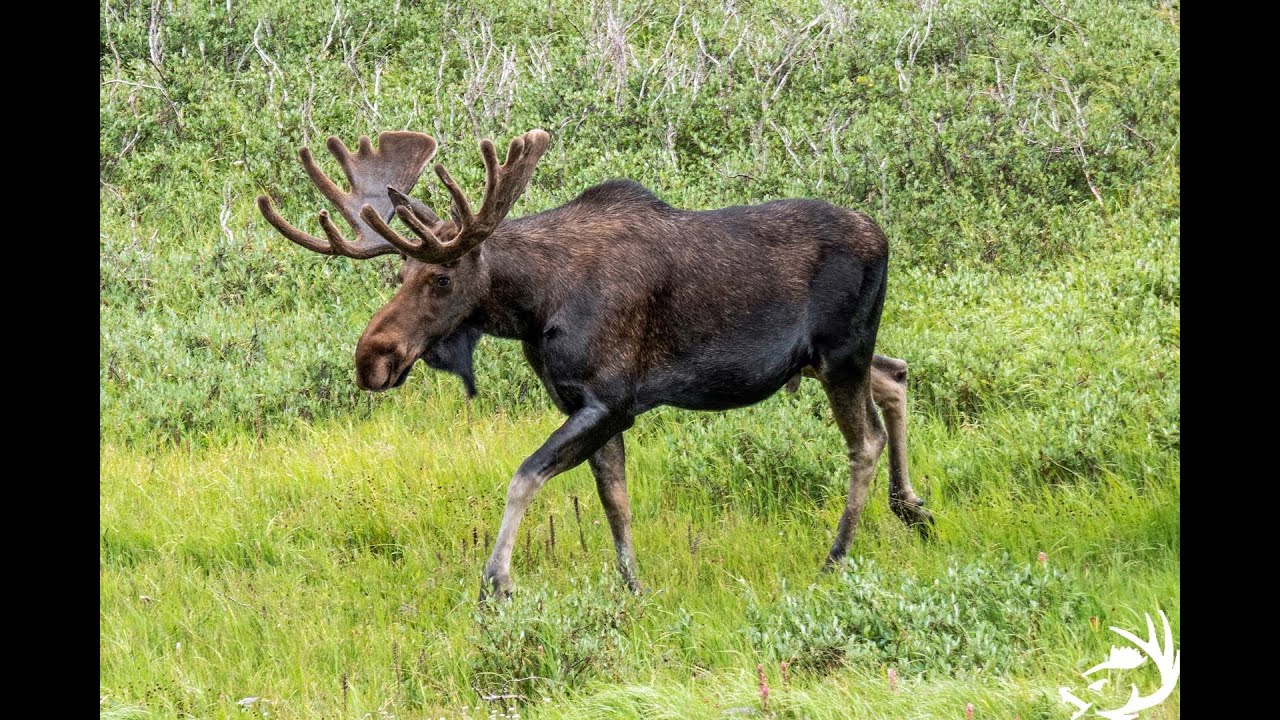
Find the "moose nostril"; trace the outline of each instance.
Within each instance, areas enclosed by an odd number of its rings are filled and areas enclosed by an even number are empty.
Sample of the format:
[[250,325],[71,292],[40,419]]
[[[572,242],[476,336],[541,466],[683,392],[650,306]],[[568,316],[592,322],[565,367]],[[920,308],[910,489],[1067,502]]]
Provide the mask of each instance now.
[[357,383],[362,389],[375,392],[385,390],[395,385],[399,374],[401,361],[404,354],[396,346],[370,343],[363,343],[356,349]]

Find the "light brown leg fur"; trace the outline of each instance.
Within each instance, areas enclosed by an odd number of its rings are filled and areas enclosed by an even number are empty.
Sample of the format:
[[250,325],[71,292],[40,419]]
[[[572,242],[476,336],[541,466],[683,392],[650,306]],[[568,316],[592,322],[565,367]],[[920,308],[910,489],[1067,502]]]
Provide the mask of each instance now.
[[[907,405],[907,363],[900,359],[875,354],[870,373],[872,400],[882,413],[888,436],[891,510],[909,527],[915,527],[925,538],[932,537],[933,519],[931,514],[923,508],[924,502],[915,492],[911,484],[908,463],[906,415]],[[816,377],[812,369],[807,368],[795,376],[785,386],[789,392],[797,392],[803,376]]]
[[906,418],[907,410],[907,363],[899,359],[876,355],[873,359],[871,378],[873,400],[882,412],[888,433],[890,486],[889,490],[891,510],[909,527],[915,527],[926,539],[932,535],[933,519],[931,514],[923,508],[924,502],[913,490],[908,469],[907,432]]
[[589,458],[589,464],[597,484],[597,488],[613,537],[617,558],[618,570],[632,592],[640,592],[642,588],[638,578],[638,570],[631,535],[629,498],[627,492],[625,472],[625,448],[623,435],[619,434],[610,440]]
[[847,444],[851,479],[845,507],[838,525],[835,539],[824,566],[829,569],[843,559],[852,543],[859,518],[864,507],[877,462],[886,442],[886,434],[871,399],[869,378],[859,378],[839,381],[823,380],[823,385],[832,408],[833,416]]

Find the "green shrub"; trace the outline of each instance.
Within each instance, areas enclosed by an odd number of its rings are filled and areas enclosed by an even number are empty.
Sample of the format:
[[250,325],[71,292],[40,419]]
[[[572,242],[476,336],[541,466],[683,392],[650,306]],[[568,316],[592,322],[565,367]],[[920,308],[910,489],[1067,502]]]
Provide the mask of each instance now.
[[886,572],[874,560],[853,558],[842,564],[835,578],[798,593],[784,589],[776,601],[768,605],[753,601],[749,606],[747,636],[761,655],[774,661],[788,661],[798,669],[824,673],[846,664],[891,665],[901,673],[965,676],[975,673],[1002,673],[1025,666],[1028,653],[1038,647],[1037,635],[1046,623],[1079,617],[1084,596],[1071,586],[1068,576],[1055,569],[1017,565],[1006,557],[999,561],[975,560],[961,566],[951,565],[942,576],[926,581],[909,574]]
[[545,584],[538,588],[518,589],[508,602],[495,603],[477,613],[471,672],[480,696],[519,695],[521,701],[539,698],[546,694],[579,688],[591,679],[618,679],[630,653],[644,653],[644,639],[631,636],[646,607],[644,601],[628,591],[612,568],[602,569],[596,579],[572,579],[569,589],[557,590]]

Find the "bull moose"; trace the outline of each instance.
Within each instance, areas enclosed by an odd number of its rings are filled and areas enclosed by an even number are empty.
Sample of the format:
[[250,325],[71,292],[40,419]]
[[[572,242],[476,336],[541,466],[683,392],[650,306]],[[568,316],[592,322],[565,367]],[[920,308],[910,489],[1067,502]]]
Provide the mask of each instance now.
[[[846,556],[885,440],[891,443],[891,508],[906,524],[926,529],[932,521],[906,475],[904,408],[891,401],[905,377],[905,363],[872,356],[886,290],[889,245],[883,232],[867,215],[814,199],[792,199],[706,211],[675,209],[636,182],[615,179],[592,187],[562,206],[516,219],[505,219],[550,143],[549,133],[534,129],[512,140],[502,165],[490,140],[479,143],[487,180],[478,212],[441,164],[433,167],[452,199],[452,219],[443,220],[409,193],[438,147],[435,138],[416,132],[381,132],[376,150],[365,135],[354,154],[335,136],[326,141],[351,186],[347,193],[323,173],[306,147],[299,152],[306,173],[355,233],[346,239],[325,210],[318,213],[325,239],[305,233],[282,218],[266,195],[256,199],[263,216],[286,238],[316,253],[362,259],[395,252],[403,256],[397,293],[370,320],[354,351],[358,386],[381,392],[403,384],[417,360],[463,375],[471,393],[470,354],[482,333],[521,341],[525,357],[567,420],[515,471],[495,546],[483,572],[480,598],[510,596],[510,561],[519,524],[534,496],[547,481],[587,460],[612,532],[620,573],[631,588],[639,589],[626,487],[623,434],[641,413],[659,406],[718,411],[755,404],[808,374],[820,380],[848,449],[851,478],[846,502],[825,567]],[[892,431],[886,434],[873,403],[876,364]],[[415,237],[406,237],[388,224],[395,215]]]

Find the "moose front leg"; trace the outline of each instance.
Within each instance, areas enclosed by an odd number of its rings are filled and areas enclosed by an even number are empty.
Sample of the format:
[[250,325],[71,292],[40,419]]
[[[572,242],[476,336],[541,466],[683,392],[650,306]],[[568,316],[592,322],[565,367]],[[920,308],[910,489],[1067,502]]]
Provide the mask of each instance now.
[[[589,464],[596,482],[599,496],[611,529],[617,555],[619,568],[624,580],[632,591],[639,592],[640,588],[630,530],[630,510],[625,477],[625,450],[623,435],[619,432],[589,457]],[[568,414],[568,405],[560,395],[549,375],[542,352],[536,345],[526,342],[521,345],[525,357],[540,379],[557,408]]]
[[934,521],[931,514],[923,508],[924,502],[914,491],[909,478],[908,465],[906,412],[907,408],[907,363],[902,360],[875,354],[870,375],[873,400],[883,414],[888,436],[890,485],[889,492],[891,509],[899,519],[909,527],[915,527],[924,538],[932,538]]
[[638,569],[631,537],[629,497],[627,493],[625,471],[625,447],[622,433],[612,438],[589,458],[589,463],[595,479],[599,496],[609,523],[615,546],[619,571],[631,591],[638,593],[642,590],[638,577]]
[[492,594],[505,598],[511,593],[510,562],[521,519],[539,489],[551,478],[580,464],[632,423],[631,417],[612,412],[600,405],[587,405],[573,413],[544,443],[540,448],[523,462],[510,483],[505,511],[494,548],[483,574],[480,598],[482,603]]

